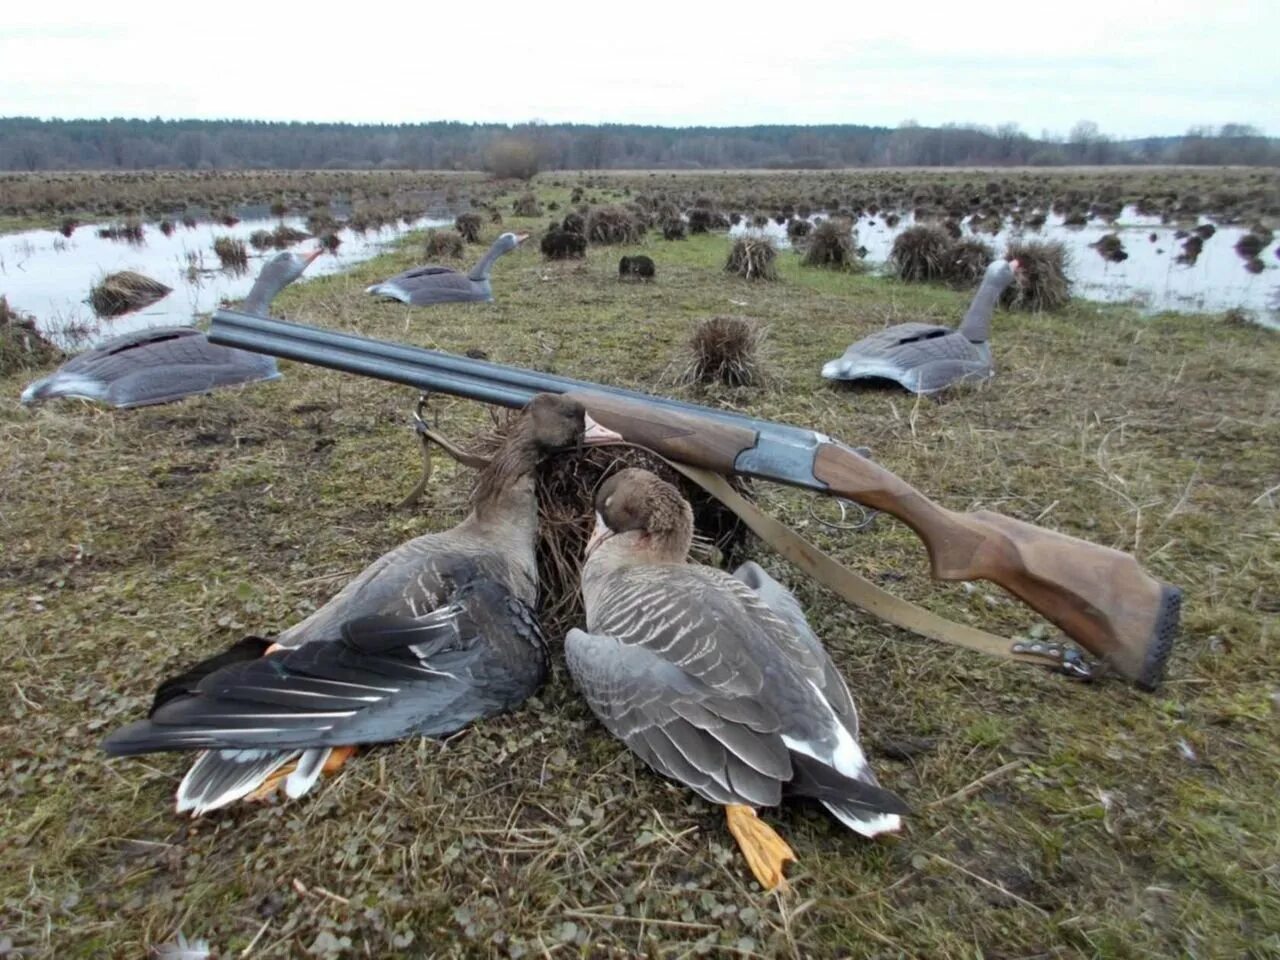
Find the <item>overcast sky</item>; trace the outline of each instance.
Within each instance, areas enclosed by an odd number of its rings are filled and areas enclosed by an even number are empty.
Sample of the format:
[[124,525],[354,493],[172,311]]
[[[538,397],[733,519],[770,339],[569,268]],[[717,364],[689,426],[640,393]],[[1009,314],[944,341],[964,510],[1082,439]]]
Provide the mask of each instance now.
[[368,122],[470,121],[627,122],[665,125],[787,123],[1018,123],[1030,134],[1065,133],[1080,119],[1091,119],[1112,136],[1183,133],[1192,124],[1250,123],[1280,135],[1279,0],[1068,0],[1062,3],[1008,2],[782,3],[628,0],[588,3],[426,2],[391,4],[375,0],[332,6],[301,0],[218,0],[201,4],[93,0],[9,0],[0,6],[0,115],[181,117]]

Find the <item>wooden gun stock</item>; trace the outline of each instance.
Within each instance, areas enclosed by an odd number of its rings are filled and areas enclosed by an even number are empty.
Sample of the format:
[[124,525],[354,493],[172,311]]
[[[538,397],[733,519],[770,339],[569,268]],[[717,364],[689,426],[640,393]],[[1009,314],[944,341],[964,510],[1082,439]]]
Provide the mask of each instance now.
[[1131,555],[988,511],[956,512],[937,505],[890,471],[836,443],[820,446],[814,460],[814,477],[827,484],[833,494],[879,509],[903,521],[917,533],[929,552],[933,576],[943,580],[989,580],[1008,590],[1126,678],[1145,689],[1153,689],[1161,679],[1178,628],[1181,592],[1150,577]]

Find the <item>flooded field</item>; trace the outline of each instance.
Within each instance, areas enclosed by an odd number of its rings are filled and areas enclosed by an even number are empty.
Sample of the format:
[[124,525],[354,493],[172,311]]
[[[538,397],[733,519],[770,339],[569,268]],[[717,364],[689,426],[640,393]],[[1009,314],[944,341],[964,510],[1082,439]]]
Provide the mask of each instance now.
[[[274,256],[277,249],[254,250],[249,238],[257,231],[275,231],[281,224],[305,234],[307,221],[300,217],[275,218],[263,207],[238,210],[239,222],[230,226],[204,221],[188,227],[176,221],[168,235],[154,222],[144,224],[141,242],[100,236],[115,224],[108,222],[80,225],[68,238],[53,230],[33,230],[0,236],[0,289],[13,309],[36,316],[38,325],[54,339],[82,347],[129,331],[154,326],[189,324],[224,301],[241,298],[248,292],[265,258]],[[345,225],[333,232],[341,245],[312,264],[303,279],[342,271],[373,255],[407,231],[452,224],[452,220],[425,216],[359,231]],[[112,319],[98,318],[87,301],[91,287],[108,273],[132,270],[173,289],[154,304]],[[224,267],[213,247],[219,237],[242,241],[248,252],[247,265]],[[278,248],[299,251],[314,249],[319,240],[311,237]]]
[[[1188,226],[1165,223],[1160,216],[1143,215],[1133,206],[1125,206],[1115,221],[1093,218],[1081,226],[1066,226],[1063,214],[1048,214],[1043,227],[1014,226],[1010,219],[995,233],[973,228],[982,222],[971,217],[962,222],[964,235],[982,239],[999,255],[1011,240],[1040,240],[1062,242],[1069,255],[1068,269],[1073,295],[1094,301],[1133,304],[1149,311],[1218,312],[1241,307],[1267,326],[1280,327],[1280,263],[1274,238],[1256,256],[1262,265],[1261,273],[1253,273],[1235,245],[1251,231],[1243,225],[1216,226],[1193,263],[1180,263]],[[887,263],[895,237],[918,222],[910,210],[888,223],[882,215],[864,215],[855,224],[856,244],[864,248],[866,262],[878,266]],[[791,247],[786,227],[771,219],[761,228],[742,222],[730,229],[735,236],[753,232],[768,234],[780,248]],[[1127,258],[1117,263],[1104,258],[1093,245],[1110,233],[1118,236]],[[824,214],[815,214],[810,221],[822,219]]]

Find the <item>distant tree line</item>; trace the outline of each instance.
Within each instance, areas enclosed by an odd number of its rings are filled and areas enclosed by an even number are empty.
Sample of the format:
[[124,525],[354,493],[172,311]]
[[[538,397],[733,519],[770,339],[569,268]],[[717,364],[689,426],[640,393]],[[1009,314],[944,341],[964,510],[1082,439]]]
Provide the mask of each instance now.
[[1280,142],[1242,124],[1192,128],[1183,136],[1120,140],[1106,136],[1094,122],[1080,121],[1066,137],[1031,136],[1012,123],[994,128],[960,125],[925,127],[908,120],[895,128],[855,125],[674,128],[615,124],[466,124],[457,122],[381,125],[144,119],[54,120],[11,116],[0,120],[0,169],[24,171],[51,169],[357,169],[390,168],[465,170],[511,167],[523,175],[537,169],[659,168],[664,169],[779,168],[816,169],[873,166],[1176,164],[1280,165]]

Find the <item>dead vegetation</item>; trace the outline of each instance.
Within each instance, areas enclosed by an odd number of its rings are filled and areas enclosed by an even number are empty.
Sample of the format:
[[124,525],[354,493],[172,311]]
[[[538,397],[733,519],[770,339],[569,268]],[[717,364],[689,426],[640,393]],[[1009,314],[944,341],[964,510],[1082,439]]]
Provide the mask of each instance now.
[[717,384],[729,387],[762,386],[767,382],[764,358],[767,328],[754,318],[739,316],[714,316],[700,321],[695,327],[688,343],[689,356],[677,370],[674,381],[684,384]]
[[585,224],[587,238],[590,243],[603,245],[637,243],[646,233],[644,224],[625,208],[617,206],[593,207],[587,215]]
[[1009,243],[1005,253],[1006,259],[1018,259],[1020,266],[1017,278],[1002,294],[1002,303],[1009,308],[1036,311],[1052,311],[1062,309],[1070,299],[1070,284],[1067,271],[1068,267],[1066,249],[1060,242],[1034,242]]
[[96,316],[103,318],[110,318],[137,310],[156,302],[171,292],[171,287],[133,271],[121,271],[107,275],[91,288],[87,300]]
[[905,282],[932,282],[944,279],[948,268],[948,258],[953,242],[945,231],[938,227],[930,225],[916,225],[905,230],[895,238],[890,255],[890,263],[897,276]]
[[428,230],[424,245],[424,253],[427,259],[450,258],[458,258],[462,256],[464,249],[464,242],[460,233],[437,230]]
[[455,219],[455,229],[468,244],[479,243],[483,222],[479,214],[473,213],[459,214]]
[[62,358],[62,351],[45,339],[38,330],[34,318],[11,309],[5,296],[0,295],[0,377],[12,375],[19,372],[42,368],[56,362]]
[[778,279],[776,263],[777,250],[771,239],[766,236],[748,236],[736,238],[733,244],[724,268],[728,272],[749,280],[773,281]]
[[802,263],[808,266],[839,270],[854,269],[861,264],[854,245],[855,238],[851,222],[842,218],[824,220],[816,226],[808,236]]
[[219,236],[214,239],[213,249],[223,268],[228,269],[242,270],[248,266],[248,253],[244,242],[232,236]]

